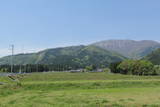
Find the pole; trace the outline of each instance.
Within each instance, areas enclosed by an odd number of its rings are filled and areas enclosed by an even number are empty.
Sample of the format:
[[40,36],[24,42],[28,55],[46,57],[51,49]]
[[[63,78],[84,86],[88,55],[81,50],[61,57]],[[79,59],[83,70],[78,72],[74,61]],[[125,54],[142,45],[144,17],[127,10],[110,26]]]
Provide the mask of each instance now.
[[19,74],[23,73],[22,72],[22,67],[20,63],[20,69]]
[[13,73],[13,61],[14,49],[14,45],[11,45],[11,52],[12,50],[11,54],[12,52],[11,59],[11,73]]

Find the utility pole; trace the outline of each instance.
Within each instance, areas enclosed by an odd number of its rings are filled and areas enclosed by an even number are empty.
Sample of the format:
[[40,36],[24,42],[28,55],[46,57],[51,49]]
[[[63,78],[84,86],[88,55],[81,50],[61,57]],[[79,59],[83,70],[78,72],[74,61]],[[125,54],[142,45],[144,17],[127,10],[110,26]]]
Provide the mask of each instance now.
[[[22,72],[22,64],[20,64],[20,67],[19,74],[23,73]],[[24,46],[22,46],[22,51],[21,49],[23,55],[24,53]]]
[[12,52],[11,59],[11,63],[10,61],[11,65],[11,73],[13,73],[13,61],[14,49],[14,45],[11,45],[11,52],[12,50],[11,54]]
[[20,69],[19,74],[23,73],[22,72],[22,67],[20,63]]

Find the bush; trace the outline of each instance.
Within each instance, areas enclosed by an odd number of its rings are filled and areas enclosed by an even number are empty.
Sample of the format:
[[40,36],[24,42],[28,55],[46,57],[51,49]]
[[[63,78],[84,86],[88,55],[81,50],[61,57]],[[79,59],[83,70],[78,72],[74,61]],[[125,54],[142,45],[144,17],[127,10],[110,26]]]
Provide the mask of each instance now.
[[105,68],[104,67],[103,72],[107,73],[110,73],[110,69],[108,68]]

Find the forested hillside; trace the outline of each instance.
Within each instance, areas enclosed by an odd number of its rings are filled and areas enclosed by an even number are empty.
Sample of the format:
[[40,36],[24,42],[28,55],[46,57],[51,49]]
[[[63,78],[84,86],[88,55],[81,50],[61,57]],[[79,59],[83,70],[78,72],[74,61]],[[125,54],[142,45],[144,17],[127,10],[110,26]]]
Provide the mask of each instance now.
[[[98,47],[94,46],[72,46],[70,47],[58,48],[52,49],[48,49],[37,53],[27,54],[20,54],[13,56],[13,61],[15,65],[35,64],[44,64],[61,65],[65,65],[73,67],[78,67],[78,68],[87,66],[88,65],[94,65],[98,67],[103,66],[107,66],[111,63],[123,60],[126,58],[117,53],[108,51]],[[10,64],[10,56],[8,56],[0,59],[0,63],[3,64]]]
[[160,48],[156,50],[151,53],[144,58],[146,60],[148,60],[152,62],[153,64],[160,65]]

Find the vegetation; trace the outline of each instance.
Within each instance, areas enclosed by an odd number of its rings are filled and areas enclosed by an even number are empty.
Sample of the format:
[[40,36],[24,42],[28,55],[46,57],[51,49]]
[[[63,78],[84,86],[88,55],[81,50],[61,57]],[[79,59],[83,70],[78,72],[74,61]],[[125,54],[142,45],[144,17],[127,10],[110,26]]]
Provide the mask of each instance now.
[[123,61],[119,63],[111,64],[111,65],[110,67],[112,72],[115,73],[127,74],[138,75],[157,75],[157,72],[154,66],[151,62],[143,60],[126,60],[124,61]]
[[160,65],[155,65],[154,68],[157,74],[160,75]]
[[104,67],[103,72],[107,73],[110,73],[110,69],[108,68],[105,68]]
[[160,93],[159,95],[160,85],[160,76],[136,76],[116,74],[109,74],[105,73],[36,73],[21,75],[19,75],[22,86],[17,86],[14,82],[10,81],[7,77],[0,77],[0,81],[8,83],[0,86],[0,106],[3,107],[31,107],[61,107],[100,107],[124,107],[132,105],[136,107],[147,106],[147,107],[158,106],[160,105],[159,101]]
[[[156,107],[160,106],[160,96],[159,92],[160,88],[160,76],[154,76],[156,75],[160,75],[160,68],[159,57],[160,49],[153,52],[149,55],[144,58],[146,60],[126,60],[126,58],[116,52],[126,52],[125,48],[123,51],[123,46],[132,49],[125,54],[130,58],[140,58],[155,49],[159,47],[160,45],[152,41],[142,41],[138,43],[141,46],[136,51],[132,48],[131,44],[135,46],[136,41],[118,41],[119,47],[120,45],[122,51],[118,51],[117,44],[117,40],[114,47],[113,45],[113,41],[107,41],[106,46],[99,43],[87,46],[75,46],[62,48],[50,49],[42,51],[37,53],[27,54],[20,54],[13,57],[15,66],[14,64],[13,72],[26,72],[26,74],[21,74],[6,76],[0,76],[0,107],[15,107],[19,106],[24,107],[78,107],[127,107],[131,105],[135,107]],[[0,72],[12,72],[9,64],[9,56],[0,59],[1,66],[0,67]],[[82,67],[84,72],[69,73],[65,72],[56,72],[52,73],[46,71],[63,71],[68,70],[81,69]],[[104,72],[99,73],[97,72],[85,72],[86,71],[93,71],[99,68],[103,69]],[[110,44],[113,49],[106,50]],[[128,42],[130,45],[124,45]],[[100,47],[105,46],[107,47]]]
[[[73,47],[69,47],[52,49],[45,50],[37,53],[29,54],[22,54],[16,55],[13,57],[15,66],[16,65],[26,65],[30,64],[32,65],[34,64],[45,65],[60,66],[63,68],[67,66],[67,70],[69,68],[76,69],[80,68],[84,68],[87,66],[93,65],[97,67],[107,66],[111,63],[119,61],[126,59],[126,58],[114,52],[112,52],[99,48],[95,46],[71,46]],[[6,57],[4,57],[0,59],[0,61],[1,65],[5,65],[10,64],[9,60],[8,60],[10,56]]]
[[158,48],[160,48],[160,43],[154,41],[148,40],[139,41],[129,40],[107,40],[105,41],[101,41],[93,44],[94,46],[98,46],[99,47],[107,50],[116,52],[128,58],[133,59],[140,59],[149,54],[153,51],[157,49]]
[[112,73],[120,73],[118,69],[118,65],[122,62],[121,61],[119,62],[111,63],[109,67]]
[[[74,69],[74,68],[69,67],[71,66],[65,65],[52,65],[38,64],[29,64],[25,65],[14,65],[13,68],[13,72],[16,73],[21,73],[19,72],[24,73],[28,73],[37,72],[41,72],[56,71],[64,71]],[[5,73],[9,72],[7,73],[11,72],[11,66],[9,65],[1,65],[0,68],[0,72],[7,72]]]
[[145,60],[149,60],[150,61],[154,64],[156,65],[160,65],[160,48],[152,52],[148,55],[145,57],[144,58]]

